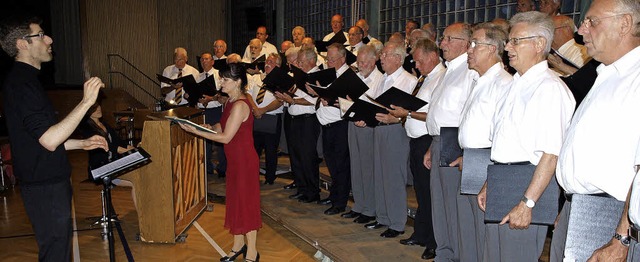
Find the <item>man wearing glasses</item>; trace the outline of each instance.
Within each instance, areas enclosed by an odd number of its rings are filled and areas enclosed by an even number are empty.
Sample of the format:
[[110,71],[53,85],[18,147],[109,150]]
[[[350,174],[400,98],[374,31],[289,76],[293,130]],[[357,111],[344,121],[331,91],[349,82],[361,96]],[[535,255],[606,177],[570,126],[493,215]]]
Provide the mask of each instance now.
[[[512,82],[512,77],[503,67],[501,62],[506,40],[506,33],[499,26],[489,23],[482,23],[473,28],[470,47],[467,51],[468,57],[467,61],[469,68],[477,72],[479,77],[463,109],[459,130],[458,140],[463,150],[473,148],[477,149],[490,148],[492,144],[490,140],[493,115],[496,110],[496,105],[508,90]],[[477,195],[471,194],[459,194],[457,198],[457,202],[460,248],[460,261],[479,261],[483,256],[485,233],[484,214],[478,206]],[[477,168],[465,163],[461,168]],[[487,169],[486,165],[479,168]],[[458,161],[462,163],[462,156]]]
[[11,57],[15,57],[15,63],[7,75],[3,90],[3,97],[16,176],[20,181],[21,193],[26,211],[34,231],[39,250],[39,261],[70,261],[72,228],[71,217],[71,204],[72,190],[70,181],[71,167],[65,151],[78,149],[89,150],[101,148],[107,151],[109,147],[104,137],[97,135],[84,140],[68,139],[88,110],[95,102],[100,89],[105,86],[98,77],[91,78],[84,83],[84,95],[82,101],[59,123],[54,109],[38,79],[41,64],[52,60],[52,38],[44,34],[40,26],[41,20],[36,18],[18,17],[10,17],[2,21],[0,29],[0,43],[4,51]]
[[[463,23],[455,23],[446,28],[441,39],[440,48],[446,61],[447,67],[445,74],[440,83],[434,88],[426,120],[426,124],[429,135],[433,136],[433,141],[423,160],[425,167],[431,170],[430,185],[432,200],[432,215],[435,240],[437,244],[435,261],[459,261],[459,250],[456,202],[457,194],[460,181],[460,174],[442,174],[439,163],[441,139],[440,141],[440,127],[458,127],[463,107],[478,76],[476,72],[468,68],[467,61],[467,52],[470,42],[471,30],[470,25]],[[451,166],[458,165],[454,161]]]
[[[559,184],[565,189],[567,194],[582,195],[607,194],[612,201],[626,201],[626,208],[618,213],[621,217],[616,230],[606,237],[611,240],[594,253],[592,258],[602,261],[623,261],[629,250],[628,261],[639,261],[640,252],[637,243],[640,213],[638,209],[639,201],[640,178],[636,172],[639,162],[640,123],[635,121],[640,110],[640,47],[640,2],[625,0],[606,1],[602,0],[595,0],[591,5],[578,31],[584,38],[588,54],[602,63],[598,68],[598,76],[594,84],[575,114],[568,129],[558,160],[557,175]],[[568,219],[572,203],[565,202],[552,242],[551,261],[560,261],[568,254],[563,254]],[[600,228],[614,228],[615,222],[608,225],[595,225]],[[559,253],[554,253],[554,247],[558,247]]]
[[[508,53],[510,65],[517,71],[513,78],[513,82],[506,96],[498,104],[498,109],[493,119],[491,159],[497,165],[536,165],[531,181],[523,194],[522,198],[501,221],[499,225],[492,224],[486,226],[486,240],[484,258],[488,261],[538,261],[543,249],[548,226],[531,224],[533,207],[538,200],[552,179],[565,130],[569,124],[575,105],[575,101],[569,90],[556,74],[548,68],[546,58],[550,50],[554,27],[550,17],[542,13],[534,11],[516,14],[510,21],[511,29],[505,49]],[[486,210],[487,183],[478,195],[478,203],[481,209]]]

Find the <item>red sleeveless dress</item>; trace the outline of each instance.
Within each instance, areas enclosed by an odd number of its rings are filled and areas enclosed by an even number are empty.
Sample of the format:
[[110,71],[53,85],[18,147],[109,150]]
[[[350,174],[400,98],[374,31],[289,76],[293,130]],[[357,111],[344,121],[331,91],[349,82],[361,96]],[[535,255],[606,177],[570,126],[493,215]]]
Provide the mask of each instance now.
[[[242,123],[238,131],[228,144],[224,144],[224,150],[227,160],[226,183],[226,214],[224,227],[228,229],[232,235],[241,235],[260,228],[262,223],[261,217],[260,202],[259,159],[254,147],[253,132],[253,116],[250,114],[246,121]],[[237,104],[244,103],[249,106],[248,102],[244,99],[240,99],[233,102],[226,102],[220,122],[223,132],[232,109]]]

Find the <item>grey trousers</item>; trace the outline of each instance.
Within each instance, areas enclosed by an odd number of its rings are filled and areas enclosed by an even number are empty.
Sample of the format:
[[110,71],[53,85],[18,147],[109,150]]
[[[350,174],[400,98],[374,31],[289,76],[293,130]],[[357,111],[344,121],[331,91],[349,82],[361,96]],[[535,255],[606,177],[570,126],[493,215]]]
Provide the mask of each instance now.
[[460,181],[460,172],[455,168],[439,168],[438,166],[440,155],[440,147],[441,141],[439,136],[434,136],[431,148],[431,154],[432,164],[430,185],[432,200],[432,212],[434,235],[437,244],[435,261],[459,261],[459,250],[458,231],[457,198]]
[[403,127],[399,124],[383,126],[376,127],[374,131],[374,178],[376,217],[377,222],[386,225],[391,229],[399,231],[404,231],[407,218],[407,196],[406,189],[407,175],[409,171],[409,139]]
[[525,261],[537,262],[542,253],[547,232],[548,226],[536,225],[530,225],[528,229],[522,230],[515,230],[509,229],[509,225],[486,224],[486,240],[485,244],[484,257],[483,261],[499,262],[500,261],[516,261],[527,262]]
[[550,262],[562,262],[564,257],[564,253],[567,235],[568,226],[569,220],[569,215],[571,208],[571,202],[565,201],[563,207],[560,212],[557,225],[554,229],[551,243],[550,252]]
[[460,261],[480,261],[483,257],[485,237],[485,233],[484,212],[479,207],[477,203],[477,195],[457,195],[458,227],[458,233],[460,256]]
[[374,160],[373,139],[374,128],[367,127],[361,128],[350,123],[348,129],[348,143],[350,156],[351,178],[351,186],[354,202],[352,210],[367,216],[375,216],[375,195],[373,173],[374,175],[374,168],[373,164]]
[[640,262],[640,244],[635,240],[631,240],[631,244],[630,244],[627,256],[627,261],[630,262]]

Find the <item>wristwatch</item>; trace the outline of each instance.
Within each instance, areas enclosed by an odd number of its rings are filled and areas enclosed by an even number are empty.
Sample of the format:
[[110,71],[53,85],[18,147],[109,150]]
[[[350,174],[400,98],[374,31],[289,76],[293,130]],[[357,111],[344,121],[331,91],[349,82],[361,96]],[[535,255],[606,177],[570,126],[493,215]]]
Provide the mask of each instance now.
[[630,236],[626,235],[623,236],[616,232],[614,235],[614,238],[620,241],[623,245],[628,247],[629,246],[631,241]]
[[411,119],[411,115],[412,111],[408,111],[407,115],[407,119]]
[[530,208],[534,208],[535,206],[535,201],[532,200],[527,198],[526,196],[523,196],[521,200],[521,201],[525,203],[526,206]]

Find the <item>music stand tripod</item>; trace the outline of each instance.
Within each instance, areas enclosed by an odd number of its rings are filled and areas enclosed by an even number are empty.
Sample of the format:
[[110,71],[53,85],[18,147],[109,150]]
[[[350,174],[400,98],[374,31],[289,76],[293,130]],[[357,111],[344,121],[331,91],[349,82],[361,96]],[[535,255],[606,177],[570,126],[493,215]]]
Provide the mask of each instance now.
[[104,196],[104,202],[106,205],[107,218],[106,221],[107,225],[106,226],[107,230],[106,233],[108,242],[109,250],[109,257],[111,262],[115,262],[115,252],[113,230],[112,225],[115,225],[117,231],[128,261],[132,262],[134,260],[118,219],[112,204],[111,195],[111,188],[113,187],[112,180],[110,176],[104,176],[102,180]]

